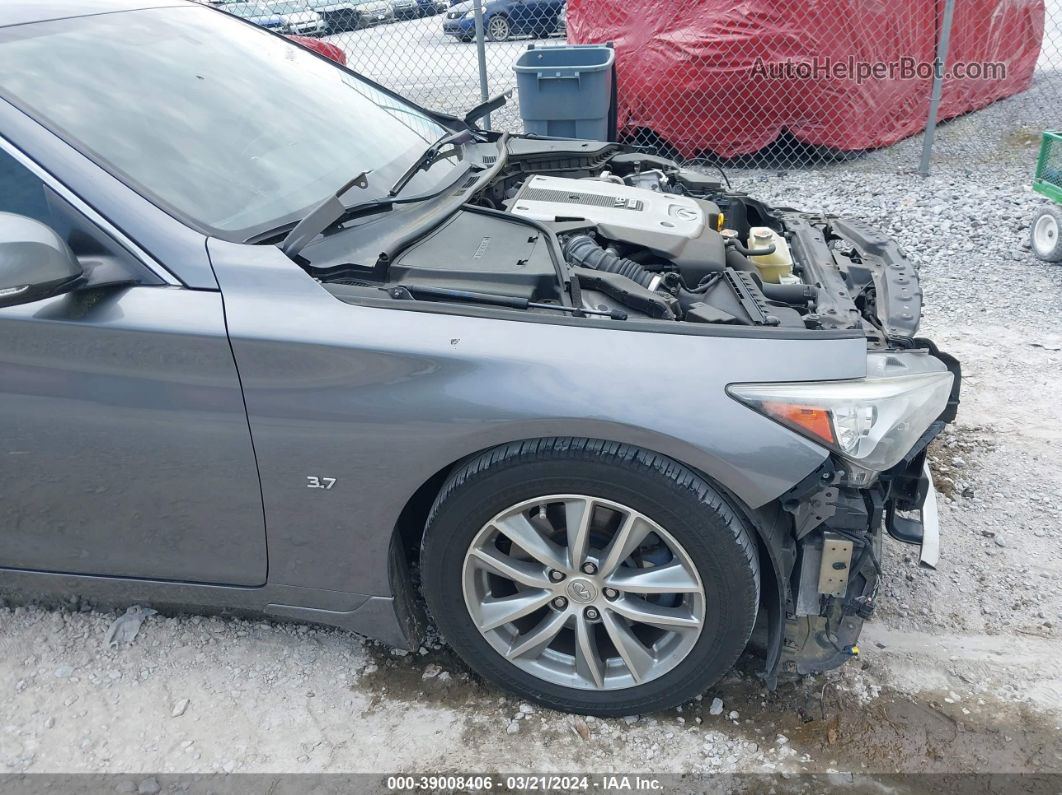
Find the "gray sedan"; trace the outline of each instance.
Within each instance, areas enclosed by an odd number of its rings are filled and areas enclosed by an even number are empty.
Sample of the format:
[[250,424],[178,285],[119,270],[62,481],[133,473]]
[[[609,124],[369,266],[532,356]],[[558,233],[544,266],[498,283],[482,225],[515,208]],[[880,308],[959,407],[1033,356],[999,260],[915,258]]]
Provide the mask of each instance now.
[[8,0],[0,10],[0,59],[0,418],[0,589],[189,608],[225,608],[334,625],[415,650],[428,616],[467,664],[500,686],[552,708],[620,716],[679,704],[719,680],[763,626],[763,673],[820,671],[854,657],[861,624],[874,610],[884,534],[917,547],[926,565],[935,563],[937,532],[925,447],[956,414],[959,364],[916,333],[921,309],[917,273],[895,243],[857,221],[773,208],[668,161],[615,143],[533,138],[486,131],[475,124],[497,101],[458,117],[426,110],[273,33],[203,6],[166,0]]

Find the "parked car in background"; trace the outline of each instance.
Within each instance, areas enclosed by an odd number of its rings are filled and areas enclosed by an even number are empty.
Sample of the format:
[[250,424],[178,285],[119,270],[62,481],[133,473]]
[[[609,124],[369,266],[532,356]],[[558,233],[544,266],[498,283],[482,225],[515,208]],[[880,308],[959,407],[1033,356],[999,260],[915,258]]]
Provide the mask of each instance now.
[[280,16],[284,24],[283,31],[290,33],[315,36],[324,35],[326,31],[326,27],[320,14],[312,10],[301,0],[269,0],[265,4],[269,10]]
[[306,0],[308,7],[321,16],[325,26],[326,34],[334,34],[358,29],[365,26],[362,22],[362,17],[356,0]]
[[395,14],[391,2],[387,0],[351,0],[358,15],[357,28],[366,28],[376,25],[389,23],[395,21]]
[[396,19],[405,20],[417,18],[421,15],[420,11],[420,7],[417,0],[391,0],[391,5],[393,13]]
[[[492,41],[505,41],[516,35],[543,37],[557,32],[560,14],[565,5],[564,0],[485,0],[483,11],[485,36]],[[462,41],[471,41],[475,36],[475,20],[472,0],[466,0],[450,7],[443,24],[443,32]]]
[[285,32],[285,21],[280,15],[273,12],[261,3],[255,2],[240,2],[236,3],[226,3],[219,6],[222,10],[251,22],[263,28]]
[[436,15],[446,11],[449,6],[448,0],[391,0],[391,4],[397,19],[411,19]]
[[219,6],[221,9],[268,29],[286,33],[305,35],[323,35],[327,29],[321,16],[308,8],[302,0],[265,0],[261,2],[249,2],[227,3]]
[[449,8],[450,4],[447,0],[416,0],[419,8],[421,16],[433,16],[444,12]]
[[287,38],[341,65],[347,65],[347,58],[345,53],[341,48],[336,45],[314,38],[295,35],[289,35]]

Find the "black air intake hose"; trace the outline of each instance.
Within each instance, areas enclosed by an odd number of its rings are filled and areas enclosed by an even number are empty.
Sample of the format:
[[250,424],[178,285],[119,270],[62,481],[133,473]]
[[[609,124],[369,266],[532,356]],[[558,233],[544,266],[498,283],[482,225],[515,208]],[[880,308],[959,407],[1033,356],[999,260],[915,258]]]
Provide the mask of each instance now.
[[727,266],[739,271],[744,271],[752,273],[758,273],[756,266],[745,256],[733,248],[727,247],[725,258]]
[[630,279],[643,287],[648,288],[657,275],[648,271],[639,264],[629,259],[620,257],[602,248],[588,235],[577,235],[568,240],[563,251],[566,261],[575,268],[579,266],[620,275]]

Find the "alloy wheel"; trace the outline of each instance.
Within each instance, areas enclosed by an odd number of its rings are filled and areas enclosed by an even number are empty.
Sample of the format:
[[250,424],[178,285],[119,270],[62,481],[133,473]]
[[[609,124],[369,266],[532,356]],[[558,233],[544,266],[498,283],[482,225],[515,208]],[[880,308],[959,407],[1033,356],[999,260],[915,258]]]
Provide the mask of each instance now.
[[493,41],[504,41],[508,39],[510,35],[510,26],[508,20],[503,16],[495,16],[490,19],[487,26],[487,33],[489,38]]
[[501,511],[477,532],[464,557],[462,579],[465,606],[478,631],[495,650],[515,666],[547,682],[580,689],[611,690],[637,686],[661,677],[687,657],[701,635],[706,610],[703,584],[691,558],[673,536],[646,515],[620,503],[587,495],[559,494],[524,501]]

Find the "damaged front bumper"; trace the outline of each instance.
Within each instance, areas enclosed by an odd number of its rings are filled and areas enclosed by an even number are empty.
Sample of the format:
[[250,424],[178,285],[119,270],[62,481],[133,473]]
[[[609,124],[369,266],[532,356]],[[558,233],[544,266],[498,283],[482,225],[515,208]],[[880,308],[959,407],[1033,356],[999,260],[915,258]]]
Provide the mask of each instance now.
[[795,561],[788,584],[785,618],[778,655],[768,662],[768,679],[773,685],[779,672],[809,674],[831,669],[860,654],[857,642],[863,625],[874,609],[882,563],[882,547],[885,534],[902,543],[920,546],[920,564],[935,569],[939,556],[939,527],[935,490],[928,460],[928,446],[956,416],[962,374],[958,362],[923,339],[917,343],[945,364],[954,376],[952,392],[946,408],[900,462],[881,474],[869,485],[854,485],[846,475],[844,463],[832,458],[784,497],[782,505],[792,517],[796,546]]

